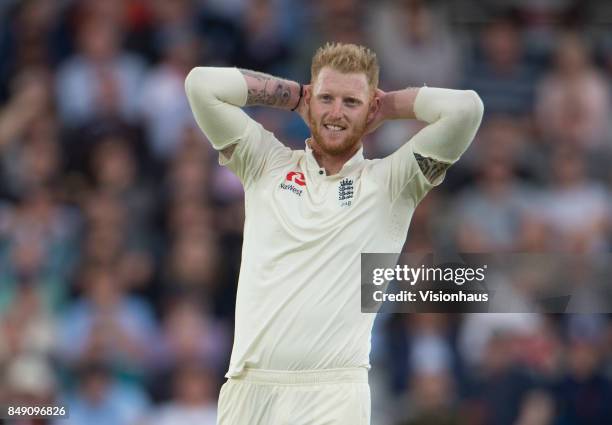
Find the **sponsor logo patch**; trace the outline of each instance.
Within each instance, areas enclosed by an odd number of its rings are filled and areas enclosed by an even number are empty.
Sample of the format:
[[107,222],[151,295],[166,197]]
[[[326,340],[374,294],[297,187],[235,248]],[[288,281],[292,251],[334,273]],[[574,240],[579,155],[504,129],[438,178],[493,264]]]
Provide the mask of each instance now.
[[297,172],[293,171],[288,173],[286,177],[286,181],[289,181],[296,184],[300,186],[305,186],[306,184],[306,180],[304,174],[301,172]]
[[301,196],[304,190],[297,187],[298,186],[302,187],[306,186],[306,180],[304,174],[301,172],[297,172],[294,171],[287,173],[285,181],[280,183],[280,189],[287,190],[299,196]]

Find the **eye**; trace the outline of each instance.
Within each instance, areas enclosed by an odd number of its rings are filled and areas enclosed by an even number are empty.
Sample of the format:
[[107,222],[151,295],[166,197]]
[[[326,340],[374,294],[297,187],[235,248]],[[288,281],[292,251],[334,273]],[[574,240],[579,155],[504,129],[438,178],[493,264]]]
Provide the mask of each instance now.
[[328,102],[332,100],[332,99],[331,95],[325,94],[324,94],[320,96],[320,99],[324,102]]
[[360,103],[357,99],[353,98],[349,98],[345,100],[345,104],[351,107],[353,107],[359,105]]

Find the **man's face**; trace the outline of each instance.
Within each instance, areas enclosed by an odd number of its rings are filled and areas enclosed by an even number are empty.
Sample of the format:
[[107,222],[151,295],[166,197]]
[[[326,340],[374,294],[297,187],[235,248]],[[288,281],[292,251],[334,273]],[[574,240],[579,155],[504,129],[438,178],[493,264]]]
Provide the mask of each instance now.
[[366,75],[362,73],[345,74],[325,66],[319,73],[312,86],[312,91],[309,101],[309,124],[314,143],[323,153],[336,156],[355,152],[366,127],[370,105],[370,92]]

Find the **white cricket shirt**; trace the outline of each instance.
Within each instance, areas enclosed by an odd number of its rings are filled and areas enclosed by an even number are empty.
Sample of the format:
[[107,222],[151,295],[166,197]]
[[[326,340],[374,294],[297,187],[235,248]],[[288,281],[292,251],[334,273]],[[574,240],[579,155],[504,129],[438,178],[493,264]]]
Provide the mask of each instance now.
[[412,143],[408,142],[393,154],[383,159],[365,160],[361,149],[348,161],[337,175],[327,176],[317,162],[308,146],[303,150],[291,150],[278,141],[273,134],[254,121],[250,120],[230,159],[221,157],[220,163],[230,168],[241,180],[245,189],[245,222],[242,261],[237,292],[235,334],[230,366],[226,377],[238,376],[244,367],[275,370],[304,370],[355,367],[369,367],[370,338],[375,314],[361,313],[360,276],[360,253],[400,252],[406,237],[411,217],[416,206],[432,186],[422,173],[412,151]]

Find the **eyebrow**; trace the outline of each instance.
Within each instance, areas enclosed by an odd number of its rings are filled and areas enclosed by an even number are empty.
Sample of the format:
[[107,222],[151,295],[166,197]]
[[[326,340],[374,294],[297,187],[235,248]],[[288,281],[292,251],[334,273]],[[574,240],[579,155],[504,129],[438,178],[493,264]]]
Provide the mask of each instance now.
[[[352,96],[344,96],[341,98],[345,101],[351,101],[359,103],[363,103],[364,102],[360,99],[356,97]],[[318,98],[325,96],[330,96],[334,97],[331,93],[327,92],[322,92],[318,94],[317,97]]]

